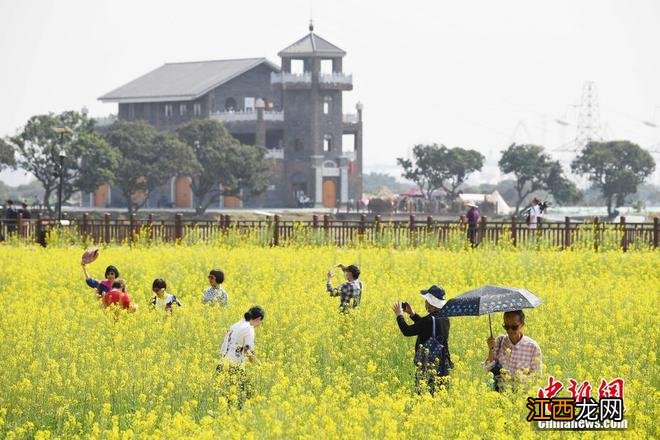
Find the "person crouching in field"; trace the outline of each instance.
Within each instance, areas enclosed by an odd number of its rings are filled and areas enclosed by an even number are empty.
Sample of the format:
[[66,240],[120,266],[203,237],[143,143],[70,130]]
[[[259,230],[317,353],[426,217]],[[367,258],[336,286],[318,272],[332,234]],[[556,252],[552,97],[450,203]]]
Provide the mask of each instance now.
[[[403,335],[407,337],[416,335],[414,364],[416,369],[416,391],[421,394],[423,381],[432,395],[436,388],[445,384],[452,365],[448,347],[448,342],[450,323],[448,318],[437,316],[446,302],[444,289],[434,284],[428,289],[420,292],[425,299],[425,305],[428,315],[422,317],[417,314],[408,303],[395,303],[392,307],[397,319],[397,323]],[[402,312],[407,313],[413,321],[412,325],[407,324]]]
[[349,307],[354,308],[358,307],[360,303],[363,287],[362,282],[358,279],[360,275],[360,268],[356,265],[345,266],[342,264],[338,264],[337,267],[341,268],[344,274],[346,281],[336,288],[333,288],[331,281],[333,274],[330,270],[327,274],[327,290],[331,297],[340,296],[340,304],[339,308],[342,313],[348,313]]
[[515,387],[518,383],[526,381],[535,373],[541,374],[542,352],[536,341],[529,337],[522,334],[525,323],[525,316],[522,310],[504,312],[504,320],[503,327],[507,333],[495,339],[491,336],[487,339],[488,357],[482,364],[483,368],[493,373],[494,377],[494,389],[499,392],[508,387]]
[[[265,316],[265,311],[259,306],[252,306],[244,315],[243,319],[233,324],[226,333],[223,343],[220,349],[220,354],[221,360],[229,360],[233,364],[243,364],[247,358],[251,363],[256,362],[255,352],[255,328],[261,325]],[[222,364],[219,364],[220,369]]]
[[[220,361],[216,368],[217,376],[219,383],[219,392],[224,395],[231,402],[236,402],[239,408],[243,407],[244,402],[254,395],[252,381],[244,366],[246,359],[251,363],[257,362],[255,355],[255,329],[261,325],[265,316],[265,312],[260,306],[252,306],[244,315],[243,319],[231,325],[225,336],[219,352]],[[236,394],[230,394],[231,390],[236,390]]]
[[165,280],[160,278],[154,280],[152,284],[152,291],[155,293],[150,302],[150,305],[154,308],[162,309],[171,313],[172,307],[174,305],[181,307],[182,305],[178,300],[175,295],[170,294],[166,292],[166,284]]
[[207,290],[203,292],[202,301],[205,304],[218,304],[224,307],[228,306],[228,294],[220,285],[224,280],[224,272],[218,269],[214,269],[209,272],[208,279],[210,286]]
[[133,303],[126,289],[125,281],[119,278],[113,282],[112,289],[103,296],[103,303],[106,308],[115,305],[120,309],[128,310],[130,312],[135,312],[137,308],[137,305]]
[[119,276],[119,272],[115,266],[111,265],[107,266],[104,276],[106,278],[100,281],[92,278],[89,274],[87,270],[85,262],[81,263],[87,285],[92,288],[96,289],[97,297],[99,300],[103,297],[105,293],[111,290],[114,282]]

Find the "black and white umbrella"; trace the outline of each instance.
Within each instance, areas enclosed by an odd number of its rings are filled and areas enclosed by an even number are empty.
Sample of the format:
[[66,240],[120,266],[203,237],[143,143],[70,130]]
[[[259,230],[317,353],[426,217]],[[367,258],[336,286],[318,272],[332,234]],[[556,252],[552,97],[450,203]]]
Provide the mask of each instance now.
[[449,300],[441,310],[439,315],[448,317],[455,316],[476,316],[488,314],[489,318],[490,331],[492,337],[492,327],[490,317],[490,313],[513,311],[528,308],[535,308],[543,302],[540,299],[527,289],[511,287],[487,285],[469,291]]

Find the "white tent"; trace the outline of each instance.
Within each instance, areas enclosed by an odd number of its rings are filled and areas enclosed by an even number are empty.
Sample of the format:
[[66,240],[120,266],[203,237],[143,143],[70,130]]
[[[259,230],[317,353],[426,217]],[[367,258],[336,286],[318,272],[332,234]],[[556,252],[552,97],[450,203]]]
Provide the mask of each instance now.
[[488,202],[495,205],[495,212],[500,215],[510,214],[513,210],[506,202],[498,191],[496,190],[489,194],[463,193],[458,196],[458,200],[462,203],[475,203],[478,207],[481,203]]

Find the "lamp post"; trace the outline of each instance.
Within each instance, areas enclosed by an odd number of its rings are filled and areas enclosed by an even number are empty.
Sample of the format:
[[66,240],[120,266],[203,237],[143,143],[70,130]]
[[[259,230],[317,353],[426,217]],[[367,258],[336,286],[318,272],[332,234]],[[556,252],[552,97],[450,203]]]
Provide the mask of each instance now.
[[64,162],[66,155],[63,149],[59,154],[59,161],[60,159],[59,168],[59,174],[58,197],[58,222],[61,222],[62,216],[62,203],[63,191],[64,169]]
[[58,197],[58,211],[57,215],[58,219],[58,223],[61,223],[62,215],[62,207],[64,172],[64,161],[66,158],[66,154],[64,150],[64,138],[65,134],[70,134],[74,132],[71,129],[65,126],[61,127],[57,127],[53,129],[60,137],[60,151],[58,156],[59,158],[59,174]]

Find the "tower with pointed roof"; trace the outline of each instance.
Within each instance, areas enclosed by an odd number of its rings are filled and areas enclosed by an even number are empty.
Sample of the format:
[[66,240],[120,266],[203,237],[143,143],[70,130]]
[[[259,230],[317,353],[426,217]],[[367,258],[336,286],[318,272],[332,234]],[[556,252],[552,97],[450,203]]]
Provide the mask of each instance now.
[[[196,119],[211,119],[222,123],[230,134],[242,143],[265,148],[270,167],[269,185],[262,194],[214,195],[199,200],[192,193],[190,176],[182,175],[173,176],[168,184],[151,192],[144,207],[174,207],[191,209],[205,203],[214,208],[265,207],[300,207],[355,208],[362,195],[362,106],[358,102],[356,114],[343,114],[343,92],[353,90],[352,76],[343,72],[343,62],[346,52],[316,34],[310,23],[309,33],[279,52],[282,68],[264,58],[249,58],[167,63],[100,97],[100,101],[118,103],[118,118],[124,120],[142,120],[161,130],[173,130]],[[89,206],[125,206],[126,202],[120,192],[106,186],[89,195]]]
[[[351,200],[355,204],[362,196],[362,107],[358,103],[356,116],[343,115],[343,92],[353,90],[352,75],[343,73],[343,60],[346,52],[316,34],[311,23],[308,34],[278,53],[281,60],[281,72],[271,74],[271,83],[274,90],[280,93],[284,117],[284,165],[283,175],[286,181],[281,183],[291,189],[289,194],[307,194],[313,201],[315,207],[333,208],[339,206],[345,207]],[[344,146],[342,140],[345,133],[354,135],[353,145]]]

